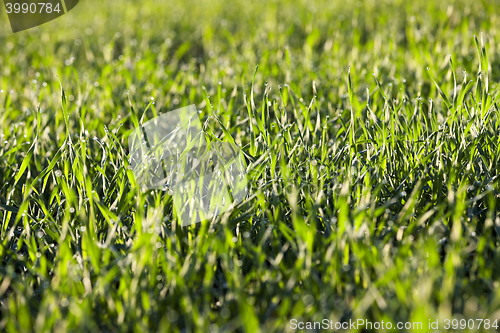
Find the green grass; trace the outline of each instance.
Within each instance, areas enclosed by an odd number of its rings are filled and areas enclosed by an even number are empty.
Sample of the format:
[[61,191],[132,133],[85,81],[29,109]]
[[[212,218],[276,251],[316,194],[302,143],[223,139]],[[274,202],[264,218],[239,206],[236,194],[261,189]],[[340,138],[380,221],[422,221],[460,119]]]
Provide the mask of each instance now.
[[[127,1],[81,2],[81,8],[41,29],[0,37],[0,312],[0,331],[83,331],[262,332],[291,331],[289,321],[369,319],[373,321],[419,321],[427,329],[428,319],[479,318],[500,319],[499,265],[500,215],[500,114],[498,110],[500,19],[496,2],[367,1],[355,3],[293,1],[189,1],[166,3],[155,1]],[[138,190],[128,163],[128,136],[138,124],[165,112],[196,103],[209,137],[224,137],[218,118],[246,154],[252,194],[229,215],[187,227],[178,226],[172,216],[172,198],[168,192]]]

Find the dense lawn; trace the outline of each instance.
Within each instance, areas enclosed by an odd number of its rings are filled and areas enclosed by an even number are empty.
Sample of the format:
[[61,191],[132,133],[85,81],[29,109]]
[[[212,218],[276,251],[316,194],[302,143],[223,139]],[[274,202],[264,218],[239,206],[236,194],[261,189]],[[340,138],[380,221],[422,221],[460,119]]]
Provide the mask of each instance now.
[[[314,3],[307,1],[97,1],[83,0],[72,12],[42,28],[0,37],[0,330],[16,331],[163,332],[272,332],[291,331],[290,320],[307,321],[359,319],[424,322],[456,318],[500,320],[500,187],[500,116],[498,105],[500,18],[496,1],[321,1]],[[213,220],[181,228],[174,219],[170,192],[161,190],[145,191],[137,187],[128,162],[128,137],[137,125],[165,112],[195,103],[206,126],[207,139],[227,138],[226,129],[243,150],[248,166],[249,195],[234,211]],[[0,26],[8,28],[4,12]]]

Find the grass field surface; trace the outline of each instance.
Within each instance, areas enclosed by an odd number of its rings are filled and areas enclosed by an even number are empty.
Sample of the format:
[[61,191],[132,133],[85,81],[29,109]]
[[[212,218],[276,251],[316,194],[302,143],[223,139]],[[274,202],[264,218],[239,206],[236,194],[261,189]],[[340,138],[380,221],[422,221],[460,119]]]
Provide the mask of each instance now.
[[[149,332],[293,332],[290,321],[311,322],[327,319],[338,322],[360,319],[390,322],[423,322],[422,332],[429,331],[428,321],[440,320],[439,332],[445,319],[490,319],[490,328],[462,330],[492,332],[495,320],[500,320],[500,188],[500,115],[498,107],[500,20],[497,1],[291,1],[80,1],[80,5],[64,16],[42,27],[14,34],[2,33],[0,40],[0,330],[12,332]],[[244,153],[250,194],[234,210],[211,220],[183,227],[174,220],[172,195],[167,191],[140,189],[130,168],[127,138],[135,128],[158,115],[195,103],[208,140],[234,140]],[[1,26],[8,31],[5,12]]]

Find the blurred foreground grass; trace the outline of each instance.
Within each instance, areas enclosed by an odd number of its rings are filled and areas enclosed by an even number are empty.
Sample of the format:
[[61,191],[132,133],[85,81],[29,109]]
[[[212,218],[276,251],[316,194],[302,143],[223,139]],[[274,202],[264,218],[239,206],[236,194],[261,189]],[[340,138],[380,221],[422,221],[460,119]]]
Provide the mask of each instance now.
[[[39,29],[0,37],[0,288],[0,329],[11,331],[228,331],[290,331],[289,320],[345,320],[363,318],[375,321],[420,321],[425,329],[429,319],[478,318],[500,319],[499,263],[500,203],[499,196],[500,118],[496,100],[500,71],[497,2],[366,1],[349,3],[322,1],[313,5],[305,1],[190,1],[178,2],[125,1],[81,2],[80,8]],[[207,123],[207,135],[223,135],[215,114],[246,153],[252,194],[230,214],[215,220],[181,228],[172,219],[172,198],[166,191],[139,191],[128,168],[127,138],[137,121],[145,122],[156,115],[194,103]]]

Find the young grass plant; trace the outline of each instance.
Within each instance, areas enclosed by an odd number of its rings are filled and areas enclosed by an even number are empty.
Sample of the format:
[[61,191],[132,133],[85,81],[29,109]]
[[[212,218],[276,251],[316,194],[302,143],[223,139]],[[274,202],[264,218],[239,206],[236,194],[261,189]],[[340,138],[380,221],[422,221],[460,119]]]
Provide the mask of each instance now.
[[[100,11],[78,13],[95,17],[93,27],[81,27],[76,19],[59,34],[28,32],[3,38],[0,53],[0,221],[0,329],[11,331],[170,331],[177,332],[290,331],[290,319],[305,321],[364,319],[372,321],[421,322],[427,327],[429,319],[476,318],[500,319],[498,236],[500,231],[498,185],[500,148],[498,99],[497,16],[493,2],[448,4],[424,1],[375,3],[367,0],[345,9],[338,2],[278,2],[209,1],[169,3],[122,1],[104,2]],[[230,212],[200,223],[183,227],[175,220],[172,194],[167,189],[143,190],[136,181],[130,163],[127,139],[134,129],[165,112],[195,103],[207,138],[214,142],[223,141],[241,149],[247,166],[248,196]]]

